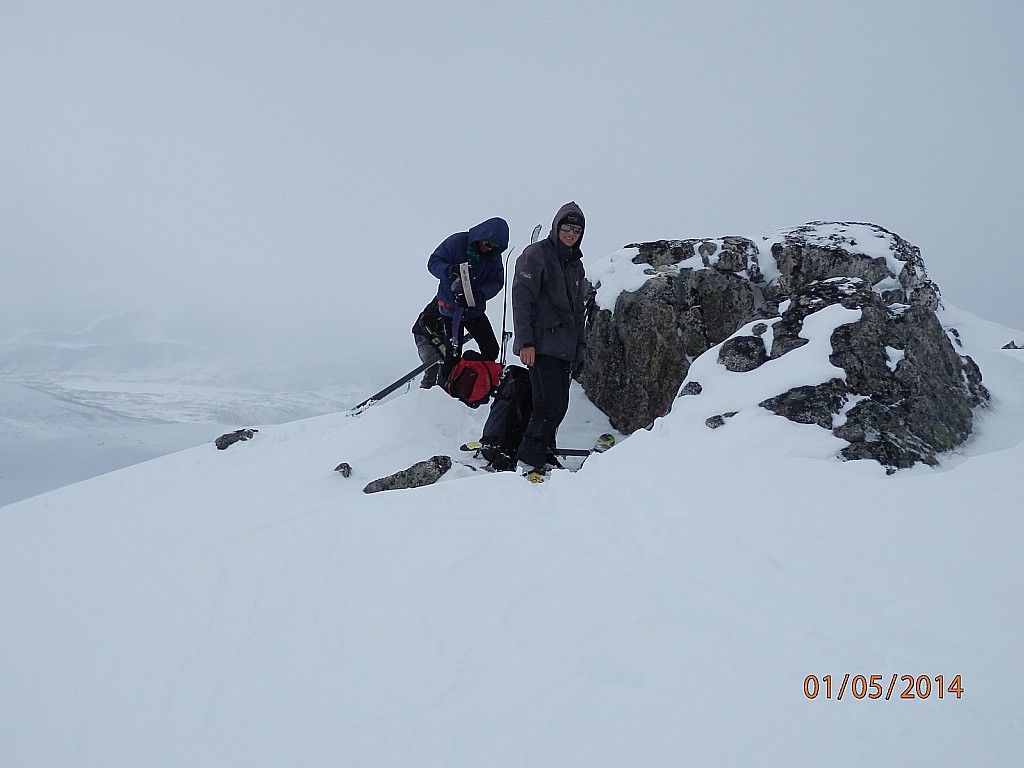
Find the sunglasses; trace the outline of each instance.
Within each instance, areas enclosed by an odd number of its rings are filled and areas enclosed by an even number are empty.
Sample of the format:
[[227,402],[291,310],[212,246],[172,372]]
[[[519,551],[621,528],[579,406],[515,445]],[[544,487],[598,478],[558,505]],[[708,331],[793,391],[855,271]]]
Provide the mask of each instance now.
[[563,232],[571,233],[573,234],[580,235],[583,230],[581,226],[564,223],[558,228]]

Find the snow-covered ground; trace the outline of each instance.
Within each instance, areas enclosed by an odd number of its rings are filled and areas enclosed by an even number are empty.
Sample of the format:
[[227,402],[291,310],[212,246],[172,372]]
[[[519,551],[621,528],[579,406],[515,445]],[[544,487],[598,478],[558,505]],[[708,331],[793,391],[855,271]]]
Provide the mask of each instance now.
[[341,410],[356,402],[360,391],[345,386],[310,392],[252,390],[212,386],[188,386],[169,381],[139,382],[128,376],[128,380],[0,380],[0,506],[91,477],[211,441],[224,432],[257,423],[279,423],[316,414]]
[[352,385],[352,373],[298,366],[255,366],[196,344],[166,339],[155,324],[159,320],[139,312],[112,313],[71,332],[0,329],[0,506],[120,468],[214,440],[225,431],[255,424],[279,423],[346,409],[366,395],[366,386]]
[[[582,466],[535,487],[513,473],[487,474],[460,467],[429,488],[363,495],[364,483],[475,438],[487,413],[468,409],[436,390],[412,390],[352,418],[341,413],[262,428],[255,439],[219,452],[209,443],[0,508],[0,764],[16,766],[478,766],[1017,765],[1024,763],[1024,658],[1021,654],[1024,532],[1017,480],[1024,455],[1024,352],[999,350],[1015,333],[951,308],[941,318],[958,329],[993,395],[992,407],[979,414],[975,438],[935,469],[921,467],[887,476],[877,463],[836,461],[840,441],[815,426],[794,424],[755,406],[763,388],[783,383],[794,371],[730,373],[714,363],[715,349],[693,365],[704,394],[680,398],[670,415]],[[563,444],[589,441],[608,426],[576,388]],[[822,315],[811,344],[779,360],[789,366],[818,365],[801,356],[845,317]],[[719,430],[707,429],[705,417],[737,410]],[[332,471],[341,460],[354,466],[351,478]]]

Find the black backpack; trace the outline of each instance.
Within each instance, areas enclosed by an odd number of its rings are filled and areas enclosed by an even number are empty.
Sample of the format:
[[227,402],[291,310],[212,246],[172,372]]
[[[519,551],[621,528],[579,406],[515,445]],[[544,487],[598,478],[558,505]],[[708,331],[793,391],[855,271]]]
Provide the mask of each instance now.
[[435,298],[426,306],[417,318],[411,330],[418,345],[422,342],[431,344],[443,357],[447,352],[448,345],[441,315]]
[[504,371],[481,436],[481,454],[493,468],[499,471],[513,470],[516,465],[516,455],[532,413],[532,391],[528,369],[510,365]]

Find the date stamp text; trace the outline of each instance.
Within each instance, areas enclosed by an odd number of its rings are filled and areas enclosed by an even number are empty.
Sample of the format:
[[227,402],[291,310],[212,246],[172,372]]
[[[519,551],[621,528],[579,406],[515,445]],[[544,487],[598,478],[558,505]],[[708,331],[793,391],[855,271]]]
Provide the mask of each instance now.
[[812,700],[820,698],[840,701],[845,698],[883,700],[901,699],[924,700],[932,697],[961,699],[964,693],[961,674],[950,678],[940,675],[930,677],[926,675],[852,675],[847,673],[840,679],[830,674],[822,676],[808,675],[803,682],[803,691],[806,698]]

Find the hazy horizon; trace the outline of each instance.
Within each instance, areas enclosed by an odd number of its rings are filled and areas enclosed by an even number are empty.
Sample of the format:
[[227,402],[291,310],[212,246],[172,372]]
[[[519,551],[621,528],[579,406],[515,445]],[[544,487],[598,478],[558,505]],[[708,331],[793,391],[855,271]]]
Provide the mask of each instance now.
[[593,260],[641,239],[750,235],[819,219],[876,222],[921,247],[930,274],[951,304],[1012,327],[1024,327],[1017,294],[1024,270],[1016,257],[1015,203],[1022,199],[1024,156],[1019,139],[1024,65],[1017,38],[1024,8],[1006,1],[949,7],[919,2],[737,2],[718,4],[523,3],[512,6],[222,2],[41,4],[7,0],[0,29],[0,261],[0,325],[64,327],[141,305],[166,314],[172,326],[212,345],[293,358],[370,356],[398,368],[415,359],[408,327],[435,287],[425,259],[444,237],[496,214],[508,219],[517,248],[567,200],[577,200],[589,218],[583,251]]

